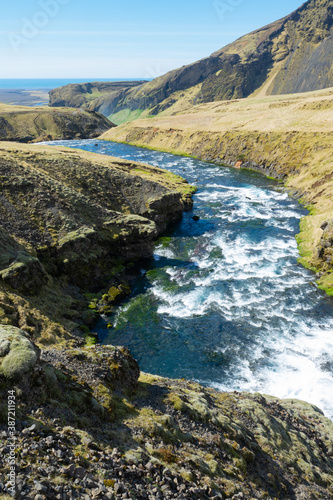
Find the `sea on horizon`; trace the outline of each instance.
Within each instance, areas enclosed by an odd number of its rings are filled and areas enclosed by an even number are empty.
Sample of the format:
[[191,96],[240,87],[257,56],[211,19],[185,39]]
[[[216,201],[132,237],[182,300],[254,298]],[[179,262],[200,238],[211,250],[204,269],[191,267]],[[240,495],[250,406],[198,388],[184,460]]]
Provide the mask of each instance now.
[[140,81],[144,79],[140,78],[95,78],[84,78],[80,79],[76,78],[56,79],[0,79],[0,89],[13,90],[51,90],[55,88],[60,87],[72,83],[84,83],[96,81],[110,82],[123,81]]

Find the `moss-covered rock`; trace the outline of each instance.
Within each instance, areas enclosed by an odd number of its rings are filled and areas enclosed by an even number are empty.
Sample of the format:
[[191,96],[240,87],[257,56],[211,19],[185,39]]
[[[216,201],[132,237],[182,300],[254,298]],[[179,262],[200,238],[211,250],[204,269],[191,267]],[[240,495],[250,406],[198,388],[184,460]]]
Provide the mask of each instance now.
[[23,292],[27,294],[35,294],[39,292],[43,285],[47,283],[48,279],[47,275],[40,262],[37,258],[30,255],[25,254],[21,254],[17,255],[14,261],[6,268],[0,271],[0,276],[4,283],[5,283],[15,290]]
[[35,367],[38,359],[39,351],[29,339],[27,334],[23,331],[15,327],[2,325],[0,328],[0,376],[12,380],[19,380]]
[[[50,466],[50,448],[54,448],[51,473],[42,477],[49,496],[56,496],[60,478],[72,496],[82,495],[81,484],[74,480],[79,475],[88,479],[109,489],[103,493],[113,495],[120,490],[130,498],[146,498],[148,492],[153,497],[160,495],[194,499],[225,498],[300,500],[306,499],[331,500],[333,493],[333,424],[315,406],[296,400],[283,400],[258,394],[235,393],[223,393],[183,380],[175,380],[144,374],[138,380],[139,370],[137,364],[126,349],[107,346],[87,348],[43,350],[31,377],[24,377],[15,382],[17,425],[25,427],[16,439],[18,475],[24,474],[25,494],[34,499],[34,481],[40,481],[40,471]],[[8,423],[1,419],[7,402],[7,389],[14,384],[4,378],[0,386],[0,431]],[[5,445],[0,444],[0,484],[7,470]],[[0,343],[0,353],[8,353],[9,346],[7,341]]]

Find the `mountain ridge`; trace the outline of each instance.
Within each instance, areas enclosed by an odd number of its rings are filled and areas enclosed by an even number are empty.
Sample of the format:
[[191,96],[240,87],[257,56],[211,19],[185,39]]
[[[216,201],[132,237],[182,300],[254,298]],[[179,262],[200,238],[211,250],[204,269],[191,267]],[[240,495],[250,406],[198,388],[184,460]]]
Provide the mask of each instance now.
[[[177,101],[187,108],[200,103],[243,98],[254,95],[265,87],[264,95],[288,94],[318,90],[333,86],[333,35],[332,31],[333,21],[333,0],[308,0],[292,13],[276,21],[243,36],[205,58],[171,71],[151,81],[127,90],[117,97],[110,100],[105,96],[89,102],[89,109],[100,110],[116,124],[135,119],[139,117],[154,116],[168,109]],[[50,103],[54,106],[58,103],[51,99]]]

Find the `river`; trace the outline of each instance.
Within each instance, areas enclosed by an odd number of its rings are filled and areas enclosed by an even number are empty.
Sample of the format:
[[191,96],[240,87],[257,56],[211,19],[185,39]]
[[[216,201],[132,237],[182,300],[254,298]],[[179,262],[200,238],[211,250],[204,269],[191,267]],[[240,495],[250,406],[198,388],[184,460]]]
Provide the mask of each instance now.
[[[296,398],[310,402],[320,407],[328,417],[333,418],[333,301],[315,286],[313,273],[303,268],[297,261],[299,256],[295,236],[299,231],[299,221],[308,212],[275,182],[253,172],[228,168],[197,160],[105,141],[82,140],[78,141],[58,141],[53,143],[147,163],[166,169],[183,176],[198,187],[192,212],[184,214],[182,221],[156,242],[154,259],[141,270],[141,276],[135,281],[131,298],[119,307],[111,321],[115,327],[109,331],[102,319],[97,329],[102,342],[127,346],[138,360],[143,371],[175,378],[187,378],[220,390],[261,392],[283,398]],[[199,221],[193,220],[193,213],[200,217]]]

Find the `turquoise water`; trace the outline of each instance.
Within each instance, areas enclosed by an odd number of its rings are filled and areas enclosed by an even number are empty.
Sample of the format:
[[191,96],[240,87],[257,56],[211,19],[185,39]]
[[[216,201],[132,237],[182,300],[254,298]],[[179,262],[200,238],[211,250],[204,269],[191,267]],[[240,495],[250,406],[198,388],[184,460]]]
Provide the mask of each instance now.
[[[61,141],[60,144],[160,166],[185,177],[199,188],[194,198],[193,212],[184,214],[182,221],[156,242],[154,259],[142,266],[141,275],[134,284],[131,298],[119,307],[110,321],[115,325],[111,331],[106,328],[106,321],[100,320],[98,331],[102,342],[128,346],[144,371],[170,377],[184,377],[223,390],[237,390],[258,391],[280,397],[306,400],[322,408],[328,416],[333,417],[333,301],[314,285],[314,274],[297,264],[298,252],[295,237],[299,230],[299,221],[307,212],[274,182],[252,172],[227,168],[191,159],[125,145],[93,140],[89,141]],[[197,222],[192,219],[194,213],[201,218]]]

